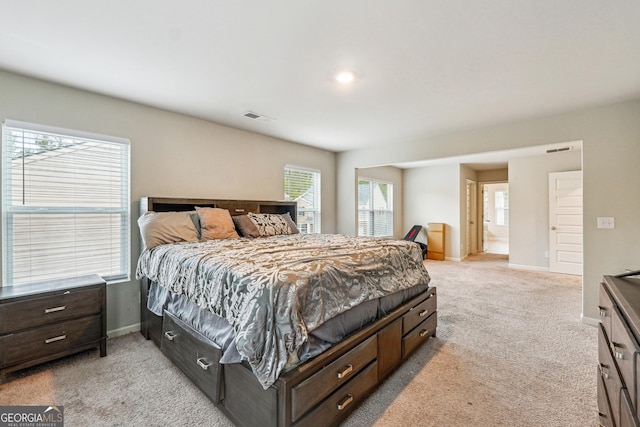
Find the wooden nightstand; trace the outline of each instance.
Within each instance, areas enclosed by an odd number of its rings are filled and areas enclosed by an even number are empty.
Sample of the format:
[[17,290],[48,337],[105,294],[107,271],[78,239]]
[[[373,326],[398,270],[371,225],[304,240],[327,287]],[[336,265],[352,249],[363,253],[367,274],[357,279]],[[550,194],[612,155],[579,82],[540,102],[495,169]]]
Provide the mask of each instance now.
[[99,275],[90,275],[76,278],[65,279],[39,284],[0,287],[0,384],[8,373],[95,347],[100,346],[100,357],[106,356],[106,283]]

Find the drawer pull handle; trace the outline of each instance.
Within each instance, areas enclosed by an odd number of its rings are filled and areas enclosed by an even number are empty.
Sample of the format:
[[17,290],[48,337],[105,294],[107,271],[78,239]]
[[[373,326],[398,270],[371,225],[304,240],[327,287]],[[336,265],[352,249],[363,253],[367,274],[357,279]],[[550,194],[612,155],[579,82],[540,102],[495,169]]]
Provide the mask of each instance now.
[[436,295],[432,293],[433,294],[431,294],[425,299],[429,299],[435,296]]
[[62,335],[55,337],[50,338],[45,340],[45,344],[47,344],[59,341],[66,339],[66,334],[64,335]]
[[428,333],[429,335],[429,331],[430,330],[427,329],[423,330],[419,333],[420,337],[423,337],[427,335]]
[[354,367],[350,364],[348,364],[343,370],[337,373],[337,378],[341,379],[346,377],[348,374],[352,372],[353,368]]
[[177,336],[177,334],[175,332],[171,331],[166,331],[164,335],[169,341],[173,341]]
[[617,351],[617,347],[618,348],[624,347],[620,344],[615,342],[612,342],[612,346],[614,347],[613,352],[615,358],[620,359],[624,359],[624,353]]
[[245,212],[245,209],[241,209],[238,208],[234,209],[234,211],[239,213],[244,212]]
[[62,311],[66,309],[66,306],[57,306],[59,307],[54,307],[45,309],[44,312],[46,314]]
[[606,317],[607,315],[607,309],[605,307],[599,306],[598,305],[599,311],[600,318],[601,317]]
[[353,400],[353,396],[351,394],[347,394],[346,398],[341,402],[337,404],[337,408],[338,410],[342,410],[346,408]]
[[607,372],[608,367],[606,365],[602,364],[600,364],[600,369],[601,377],[605,379],[608,379],[609,377],[608,370]]
[[198,358],[196,362],[203,370],[208,370],[208,369],[212,364],[213,363],[208,363],[205,358]]
[[423,317],[427,315],[428,314],[428,310],[424,309],[426,310],[421,311],[419,314],[420,317]]

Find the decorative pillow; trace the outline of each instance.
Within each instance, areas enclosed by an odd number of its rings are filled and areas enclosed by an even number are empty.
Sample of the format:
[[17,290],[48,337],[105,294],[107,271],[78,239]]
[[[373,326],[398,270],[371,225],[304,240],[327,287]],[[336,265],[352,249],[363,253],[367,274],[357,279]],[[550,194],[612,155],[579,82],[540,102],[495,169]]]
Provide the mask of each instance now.
[[284,218],[284,219],[289,225],[291,233],[289,234],[299,234],[300,232],[295,223],[292,219],[289,213],[288,213],[280,215]]
[[148,211],[137,220],[139,226],[144,246],[149,249],[159,245],[184,241],[189,242],[194,242],[198,241],[198,233],[191,216],[194,212],[158,212]]
[[207,208],[195,207],[200,221],[201,233],[201,239],[204,240],[218,239],[235,238],[239,237],[235,229],[234,223],[228,210],[219,208]]
[[246,237],[256,238],[261,236],[259,231],[255,223],[246,215],[237,215],[232,217],[234,223],[241,236]]
[[289,214],[260,214],[248,213],[248,217],[256,226],[261,236],[264,237],[278,235],[286,235],[299,233]]

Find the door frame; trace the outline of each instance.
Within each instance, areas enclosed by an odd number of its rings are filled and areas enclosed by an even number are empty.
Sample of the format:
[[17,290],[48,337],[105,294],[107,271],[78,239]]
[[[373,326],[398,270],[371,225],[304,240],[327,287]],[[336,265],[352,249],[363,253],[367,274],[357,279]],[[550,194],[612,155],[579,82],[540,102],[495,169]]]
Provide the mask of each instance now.
[[[549,180],[549,272],[577,275],[583,276],[584,267],[584,244],[583,240],[584,232],[584,225],[583,221],[584,213],[584,198],[583,196],[584,188],[581,169],[574,171],[552,172],[548,174]],[[575,225],[568,222],[564,224],[560,224],[557,220],[558,209],[554,195],[557,194],[552,183],[559,177],[564,177],[575,180],[579,177],[580,183],[580,207],[575,207],[567,205],[563,208],[566,209],[565,218],[572,218],[580,215],[579,225]],[[571,233],[570,230],[580,229],[580,252],[581,258],[579,267],[571,261],[564,263],[557,261],[558,257],[555,252],[560,251],[558,245],[562,246],[563,242],[556,245],[558,229],[561,227],[569,231],[566,236],[573,236],[577,233]],[[575,246],[575,242],[564,242],[567,247]],[[565,253],[571,255],[572,251],[567,250]],[[574,195],[567,194],[575,199]]]

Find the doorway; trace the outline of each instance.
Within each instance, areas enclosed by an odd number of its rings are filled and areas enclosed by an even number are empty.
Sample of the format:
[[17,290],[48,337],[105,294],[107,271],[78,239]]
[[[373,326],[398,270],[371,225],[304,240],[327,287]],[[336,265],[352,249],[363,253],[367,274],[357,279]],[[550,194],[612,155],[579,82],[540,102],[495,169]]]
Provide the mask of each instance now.
[[509,254],[509,187],[507,182],[499,183],[483,184],[483,250],[488,253],[501,254]]

